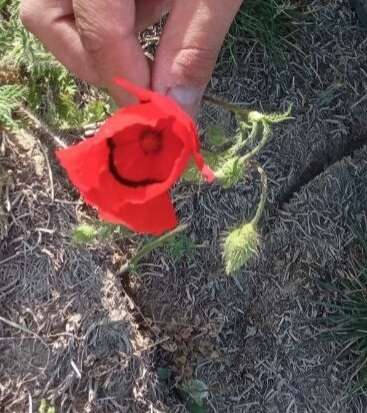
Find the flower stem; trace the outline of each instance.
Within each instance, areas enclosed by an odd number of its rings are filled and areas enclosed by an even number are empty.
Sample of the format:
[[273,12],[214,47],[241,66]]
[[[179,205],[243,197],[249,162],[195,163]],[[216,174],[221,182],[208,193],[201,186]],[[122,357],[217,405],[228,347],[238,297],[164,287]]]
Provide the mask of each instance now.
[[188,224],[184,224],[177,227],[173,230],[165,234],[160,237],[149,242],[142,246],[132,259],[125,263],[120,269],[119,274],[123,274],[129,271],[133,267],[139,263],[139,261],[156,248],[162,245],[169,240],[174,237],[178,234],[184,231],[188,228]]
[[258,145],[245,155],[244,156],[243,158],[245,162],[249,161],[252,157],[256,155],[267,143],[271,135],[271,129],[269,125],[266,121],[262,121],[263,131],[263,136],[261,140]]
[[253,123],[251,132],[248,136],[247,138],[242,141],[238,142],[230,149],[230,153],[234,155],[238,153],[250,142],[254,141],[258,134],[259,130],[259,124],[260,123],[257,122]]
[[206,95],[204,95],[203,100],[207,103],[217,106],[219,106],[227,110],[237,113],[244,114],[248,114],[249,111],[234,104],[229,103],[220,99],[216,98]]
[[260,201],[255,215],[251,222],[254,226],[257,226],[263,214],[263,213],[266,203],[268,191],[268,180],[265,172],[261,166],[257,164],[257,170],[260,175],[261,179],[261,184],[262,188]]

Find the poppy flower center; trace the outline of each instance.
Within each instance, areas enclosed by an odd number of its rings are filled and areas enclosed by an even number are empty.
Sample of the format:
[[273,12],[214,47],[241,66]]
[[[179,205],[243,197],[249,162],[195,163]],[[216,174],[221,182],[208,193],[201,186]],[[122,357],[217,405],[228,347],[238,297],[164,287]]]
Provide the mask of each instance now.
[[156,131],[146,131],[141,135],[140,139],[140,143],[141,147],[145,154],[154,154],[158,152],[159,152],[162,147],[162,136],[160,132]]

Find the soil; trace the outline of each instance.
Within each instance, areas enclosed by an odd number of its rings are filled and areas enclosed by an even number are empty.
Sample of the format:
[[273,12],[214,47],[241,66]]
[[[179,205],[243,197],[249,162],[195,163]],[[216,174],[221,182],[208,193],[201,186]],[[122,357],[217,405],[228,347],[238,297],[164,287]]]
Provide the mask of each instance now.
[[[259,158],[269,176],[270,193],[266,213],[261,225],[261,250],[258,258],[233,277],[225,277],[221,260],[221,234],[240,221],[251,218],[259,197],[258,181],[253,176],[229,190],[204,184],[197,186],[182,183],[175,188],[174,195],[182,221],[189,224],[188,241],[183,254],[174,254],[167,247],[154,252],[138,269],[138,274],[119,275],[118,269],[136,243],[125,240],[84,248],[76,246],[71,237],[71,228],[92,214],[79,199],[54,161],[50,138],[39,131],[30,131],[22,139],[0,132],[0,412],[37,411],[40,401],[45,398],[60,411],[91,412],[187,412],[187,407],[178,387],[193,378],[204,382],[210,390],[205,411],[266,413],[327,412],[339,413],[366,412],[366,396],[348,397],[347,389],[356,372],[353,355],[320,336],[326,314],[322,304],[331,296],[324,283],[334,284],[358,274],[362,254],[355,230],[366,233],[367,177],[367,39],[348,3],[342,0],[309,2],[293,36],[284,41],[285,60],[276,61],[256,45],[247,49],[235,44],[236,65],[226,47],[222,53],[208,93],[260,110],[279,111],[292,103],[294,120],[277,126],[272,140]],[[208,124],[219,123],[230,132],[234,118],[205,104],[198,119],[203,128]],[[171,376],[162,380],[162,371]]]

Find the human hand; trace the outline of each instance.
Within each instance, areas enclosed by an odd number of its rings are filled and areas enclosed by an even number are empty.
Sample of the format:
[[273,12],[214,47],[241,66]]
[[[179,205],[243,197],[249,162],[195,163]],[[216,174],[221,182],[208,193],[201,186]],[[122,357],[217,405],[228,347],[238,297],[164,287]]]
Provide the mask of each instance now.
[[[107,87],[118,104],[123,105],[131,102],[131,98],[115,86],[112,79],[116,76],[121,76],[137,84],[172,97],[191,114],[195,113],[212,72],[221,46],[231,23],[243,0],[52,0],[21,0],[21,18],[25,26],[38,37],[49,50],[72,72],[80,78],[95,85]],[[136,33],[156,22],[169,10],[170,15],[161,38],[154,63],[150,66],[138,42]]]

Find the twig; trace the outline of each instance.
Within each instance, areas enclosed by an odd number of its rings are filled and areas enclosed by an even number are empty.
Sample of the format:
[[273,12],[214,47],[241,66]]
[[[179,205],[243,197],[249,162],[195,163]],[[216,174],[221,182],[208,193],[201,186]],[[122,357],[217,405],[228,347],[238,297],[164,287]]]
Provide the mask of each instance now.
[[12,321],[6,319],[0,316],[0,321],[10,326],[23,332],[31,335],[37,338],[38,339],[47,347],[47,345],[45,341],[36,333],[21,325]]
[[19,251],[14,254],[0,261],[0,265],[5,264],[7,262],[8,262],[22,254]]

